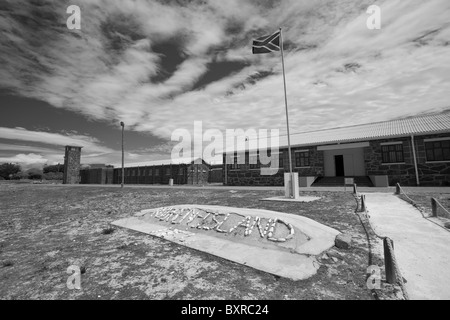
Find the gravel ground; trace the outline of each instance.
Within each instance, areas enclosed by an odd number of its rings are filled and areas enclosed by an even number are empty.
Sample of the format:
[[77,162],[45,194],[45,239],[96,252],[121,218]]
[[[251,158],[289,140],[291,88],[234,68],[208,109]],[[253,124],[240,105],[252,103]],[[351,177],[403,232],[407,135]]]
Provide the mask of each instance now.
[[[371,291],[366,286],[366,270],[369,263],[369,251],[367,235],[354,212],[356,204],[351,193],[333,192],[301,192],[306,196],[320,196],[320,200],[308,203],[268,202],[259,199],[282,195],[281,191],[240,191],[233,193],[228,190],[165,189],[81,187],[54,186],[30,184],[10,184],[3,181],[0,185],[0,299],[222,299],[275,299],[398,299],[398,289],[383,283],[381,290]],[[317,274],[307,280],[297,281],[282,278],[140,233],[124,229],[109,229],[112,221],[130,216],[139,210],[176,204],[203,204],[265,209],[306,216],[340,231],[351,234],[353,238],[353,247],[348,250],[331,249],[319,259],[321,266]],[[71,290],[67,288],[67,268],[74,264],[82,267],[81,290]],[[383,263],[375,249],[370,262],[382,267]],[[377,242],[371,234],[369,238],[373,246]]]

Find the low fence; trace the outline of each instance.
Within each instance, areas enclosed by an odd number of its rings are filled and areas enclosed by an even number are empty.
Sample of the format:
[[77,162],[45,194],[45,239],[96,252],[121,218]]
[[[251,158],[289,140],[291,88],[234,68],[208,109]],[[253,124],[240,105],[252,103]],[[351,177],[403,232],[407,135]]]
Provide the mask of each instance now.
[[[435,198],[431,197],[431,205],[432,217],[441,217],[445,218],[450,219],[450,212]],[[404,197],[406,201],[413,205],[413,206],[418,207],[418,205],[414,200],[409,197],[399,183],[397,183],[396,186],[396,191],[395,193]]]
[[357,205],[355,213],[357,214],[364,229],[368,233],[364,225],[363,220],[360,214],[363,213],[368,224],[370,228],[376,237],[383,240],[384,261],[386,277],[386,282],[393,285],[398,284],[401,288],[405,300],[410,300],[404,283],[404,280],[401,274],[398,263],[395,256],[394,245],[393,240],[386,236],[378,235],[373,227],[370,222],[369,216],[367,214],[366,195],[358,193],[356,183],[353,187],[353,192]]

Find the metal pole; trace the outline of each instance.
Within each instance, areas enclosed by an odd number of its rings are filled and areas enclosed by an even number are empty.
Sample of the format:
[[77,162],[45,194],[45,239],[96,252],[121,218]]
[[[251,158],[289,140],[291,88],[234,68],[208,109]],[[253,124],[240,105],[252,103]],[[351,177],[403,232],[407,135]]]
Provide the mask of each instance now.
[[121,184],[121,188],[125,187],[124,186],[124,122],[120,122],[120,124],[122,127],[122,171]]
[[295,198],[294,189],[295,191],[294,182],[294,178],[292,170],[292,158],[290,142],[289,122],[288,111],[287,95],[286,84],[285,74],[284,59],[283,43],[282,34],[282,28],[280,28],[280,45],[282,62],[283,76],[284,89],[285,103],[286,116],[287,132],[288,145],[289,161],[289,166],[291,181],[291,185],[292,191],[291,198]]
[[415,148],[414,141],[414,137],[415,136],[411,135],[411,142],[413,154],[413,157],[415,169],[416,181],[417,186],[420,186],[419,175],[417,161]]
[[227,153],[225,153],[224,162],[224,185],[227,185]]

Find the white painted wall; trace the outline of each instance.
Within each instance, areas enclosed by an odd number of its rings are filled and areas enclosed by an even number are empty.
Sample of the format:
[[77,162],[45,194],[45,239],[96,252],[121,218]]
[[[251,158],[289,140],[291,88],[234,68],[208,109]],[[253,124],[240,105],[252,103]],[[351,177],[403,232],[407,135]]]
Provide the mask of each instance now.
[[336,176],[334,155],[343,155],[344,159],[344,170],[345,176],[365,176],[366,174],[364,164],[364,155],[363,148],[350,148],[352,149],[330,150],[324,150],[324,173],[326,177],[331,177]]

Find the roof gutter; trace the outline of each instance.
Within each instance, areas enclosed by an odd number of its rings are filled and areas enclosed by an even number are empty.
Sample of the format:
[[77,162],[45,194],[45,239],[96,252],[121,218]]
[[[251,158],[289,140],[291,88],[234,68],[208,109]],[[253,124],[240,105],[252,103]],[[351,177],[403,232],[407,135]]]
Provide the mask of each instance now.
[[419,175],[418,170],[417,159],[416,155],[414,139],[414,135],[411,135],[411,141],[413,156],[414,163],[415,169],[416,182],[417,186],[420,186]]

